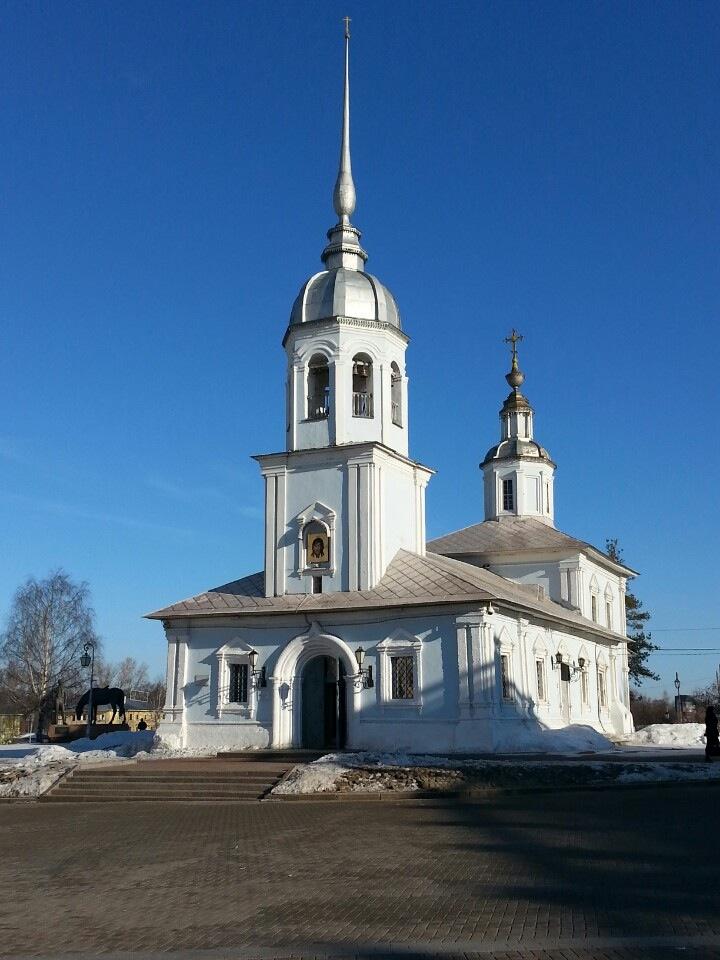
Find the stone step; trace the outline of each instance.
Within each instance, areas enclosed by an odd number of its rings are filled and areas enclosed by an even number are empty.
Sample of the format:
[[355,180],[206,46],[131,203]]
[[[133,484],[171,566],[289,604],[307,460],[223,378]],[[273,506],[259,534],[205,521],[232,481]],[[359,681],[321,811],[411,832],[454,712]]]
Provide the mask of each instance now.
[[231,789],[178,788],[174,786],[162,787],[130,788],[110,789],[101,787],[82,789],[70,789],[61,783],[48,794],[47,798],[62,798],[72,801],[88,799],[110,798],[119,800],[124,799],[148,797],[164,797],[170,799],[175,797],[197,799],[223,798],[228,799],[258,799],[272,788],[272,784],[268,784],[266,790],[252,789]]
[[192,792],[201,794],[208,793],[223,793],[231,795],[238,793],[252,793],[256,795],[261,795],[274,786],[275,781],[267,781],[261,784],[221,785],[185,784],[181,785],[175,784],[153,783],[144,785],[140,784],[109,784],[105,783],[95,784],[87,784],[70,782],[58,784],[56,789],[75,794],[101,792],[105,793],[118,792]]
[[262,783],[277,779],[275,776],[259,773],[231,774],[226,776],[218,775],[189,775],[185,774],[177,775],[170,773],[132,774],[124,776],[112,773],[95,772],[91,774],[84,772],[75,772],[72,776],[73,781],[92,782],[103,782],[112,783],[116,782],[135,783],[159,782],[186,783],[203,783],[207,784],[220,783],[234,784],[241,783]]
[[250,762],[271,762],[294,763],[304,763],[311,762],[327,754],[330,751],[299,750],[259,750],[237,751],[226,751],[218,752],[217,757],[226,760]]
[[119,794],[115,792],[89,795],[75,795],[58,792],[53,792],[38,799],[42,803],[84,803],[127,802],[161,801],[166,802],[184,801],[191,802],[259,802],[260,798],[254,793],[246,795],[242,794],[229,795],[223,794],[212,794],[208,795],[186,794],[177,791],[170,793],[145,793]]
[[60,781],[46,794],[39,798],[42,802],[67,803],[152,801],[184,800],[191,802],[256,802],[268,794],[289,768],[289,764],[262,765],[259,769],[241,766],[229,770],[216,760],[190,761],[187,766],[178,768],[174,763],[159,762],[145,767],[130,765],[95,768],[78,768]]

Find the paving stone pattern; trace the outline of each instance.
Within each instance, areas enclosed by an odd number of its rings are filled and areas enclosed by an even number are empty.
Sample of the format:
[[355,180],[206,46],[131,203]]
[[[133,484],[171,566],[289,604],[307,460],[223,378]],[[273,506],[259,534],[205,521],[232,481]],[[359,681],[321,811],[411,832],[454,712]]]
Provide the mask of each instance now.
[[719,836],[715,824],[720,791],[713,787],[562,793],[505,797],[483,803],[374,804],[184,803],[25,804],[0,806],[0,957],[131,955],[137,959],[169,953],[180,957],[361,956],[472,956],[553,960],[677,957],[694,960],[720,956]]

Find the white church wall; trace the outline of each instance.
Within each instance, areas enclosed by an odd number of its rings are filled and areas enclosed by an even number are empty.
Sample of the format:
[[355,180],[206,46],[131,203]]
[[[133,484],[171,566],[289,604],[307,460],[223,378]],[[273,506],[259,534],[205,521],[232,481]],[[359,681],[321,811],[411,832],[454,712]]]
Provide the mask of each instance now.
[[[374,686],[364,689],[355,675],[345,680],[352,707],[348,717],[348,748],[421,752],[459,752],[491,750],[495,741],[506,743],[514,722],[556,729],[570,723],[587,724],[602,732],[620,735],[633,729],[622,684],[624,645],[614,648],[500,612],[488,617],[480,612],[438,613],[429,608],[410,615],[348,613],[324,616],[310,626],[291,622],[290,618],[255,618],[234,623],[197,625],[185,632],[180,708],[167,716],[160,732],[193,749],[249,748],[301,745],[301,734],[288,718],[295,697],[302,696],[296,675],[274,677],[285,650],[311,632],[326,639],[330,656],[341,644],[349,670],[355,670],[355,652],[361,645],[365,651],[364,667],[372,667]],[[222,651],[229,648],[231,657],[240,663],[251,648],[258,652],[257,671],[265,670],[267,686],[249,689],[248,704],[229,710],[222,703]],[[412,700],[393,700],[389,693],[392,655],[412,656],[415,688]],[[571,681],[562,681],[556,655],[559,651],[571,670]],[[282,681],[294,689],[279,708],[277,684]],[[538,689],[536,660],[542,661],[544,690]],[[472,689],[469,702],[460,701],[469,681]],[[277,736],[278,717],[282,718],[285,740]],[[600,704],[600,672],[603,676],[605,705]],[[504,690],[502,657],[506,657],[507,682]]]
[[[578,567],[582,582],[579,607],[584,616],[621,635],[626,635],[625,600],[625,579],[612,573],[583,554],[579,558]],[[595,610],[593,610],[593,597],[595,597]]]

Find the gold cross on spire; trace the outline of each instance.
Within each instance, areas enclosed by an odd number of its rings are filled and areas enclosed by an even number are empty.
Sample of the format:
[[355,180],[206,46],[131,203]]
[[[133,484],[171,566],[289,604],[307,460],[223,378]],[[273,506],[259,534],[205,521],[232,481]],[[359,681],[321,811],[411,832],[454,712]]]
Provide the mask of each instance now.
[[510,335],[503,341],[512,345],[512,357],[515,364],[517,361],[517,343],[524,339],[522,335],[520,334],[513,328]]
[[344,16],[343,20],[345,24],[345,39],[350,39],[350,26],[351,18],[348,16]]

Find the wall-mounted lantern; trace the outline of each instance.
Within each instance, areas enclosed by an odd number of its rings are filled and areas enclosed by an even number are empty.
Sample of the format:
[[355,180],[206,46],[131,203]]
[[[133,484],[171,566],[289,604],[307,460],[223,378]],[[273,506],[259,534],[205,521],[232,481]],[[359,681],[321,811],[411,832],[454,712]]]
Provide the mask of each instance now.
[[586,664],[585,658],[581,657],[578,658],[578,664],[564,662],[562,653],[558,651],[552,661],[553,668],[560,668],[560,679],[563,681],[569,681],[573,679],[577,679],[584,671]]
[[258,653],[255,649],[251,649],[248,654],[248,658],[250,663],[250,670],[254,686],[257,688],[263,688],[267,686],[266,673],[266,669],[264,665],[260,670],[256,669],[258,657]]
[[355,652],[356,660],[358,665],[359,677],[355,684],[362,688],[373,688],[374,684],[372,670],[372,666],[368,666],[367,668],[363,668],[363,664],[365,657],[365,650],[361,645]]

